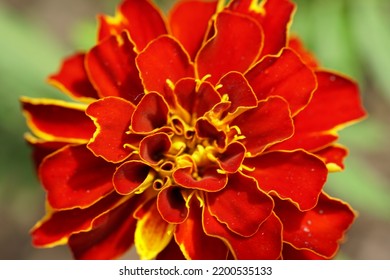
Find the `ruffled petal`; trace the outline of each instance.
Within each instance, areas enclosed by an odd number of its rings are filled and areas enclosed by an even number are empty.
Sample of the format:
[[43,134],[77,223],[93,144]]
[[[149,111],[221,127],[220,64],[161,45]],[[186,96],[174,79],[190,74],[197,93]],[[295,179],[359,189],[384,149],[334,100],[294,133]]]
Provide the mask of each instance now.
[[164,20],[158,8],[148,0],[126,0],[120,5],[115,17],[113,18],[104,16],[100,17],[99,38],[101,40],[111,35],[119,35],[123,30],[127,30],[129,33],[132,41],[135,45],[138,52],[142,51],[147,45],[150,42],[161,35],[166,34],[167,32]]
[[91,229],[93,220],[115,206],[121,198],[119,195],[113,192],[89,207],[84,209],[78,208],[60,211],[52,212],[46,217],[37,223],[31,231],[33,245],[40,247],[51,247],[67,243],[68,239],[72,234],[77,233]]
[[206,235],[203,229],[202,222],[202,210],[195,201],[191,205],[188,218],[182,223],[177,225],[174,233],[175,239],[185,257],[188,259],[199,260],[217,260],[226,259],[229,251],[228,247],[224,243],[223,241],[217,238]]
[[147,91],[155,91],[160,93],[164,92],[168,80],[174,84],[182,78],[194,76],[194,69],[189,56],[180,44],[174,38],[167,36],[162,36],[150,43],[138,56],[136,60],[137,65],[140,71],[141,78],[144,86]]
[[295,149],[302,148],[310,151],[319,149],[325,147],[337,139],[337,131],[350,124],[364,118],[366,114],[362,106],[360,98],[357,84],[348,79],[333,73],[322,71],[316,72],[318,83],[318,88],[314,93],[309,105],[294,118],[295,131],[294,136],[286,141],[275,146],[273,149]]
[[148,165],[141,161],[132,160],[124,163],[118,167],[113,176],[113,183],[117,192],[123,195],[128,195],[132,194],[136,192],[139,193],[151,185],[154,178],[154,173],[152,168]]
[[322,193],[317,204],[312,210],[302,212],[289,202],[276,199],[275,212],[281,220],[283,224],[283,235],[284,241],[291,243],[296,249],[308,249],[327,258],[332,258],[337,251],[339,246],[339,242],[343,239],[345,231],[349,228],[353,221],[355,216],[350,207],[346,204],[336,199],[334,199]]
[[229,230],[226,226],[222,224],[205,208],[203,214],[203,224],[206,234],[220,238],[225,241],[228,245],[234,258],[240,260],[251,259],[251,260],[280,259],[282,248],[282,225],[279,219],[272,213],[262,224],[256,233],[250,237],[244,237],[236,234]]
[[115,170],[116,165],[108,163],[104,160],[95,156],[87,149],[85,145],[78,146],[67,146],[50,155],[43,160],[39,170],[39,176],[42,183],[47,192],[47,199],[51,207],[55,209],[67,209],[77,207],[84,208],[89,206],[102,198],[114,189],[112,182],[112,176]]
[[304,64],[296,53],[289,49],[283,49],[282,53],[277,56],[269,56],[265,57],[257,64],[245,74],[245,76],[259,100],[263,100],[270,96],[279,96],[284,98],[288,103],[292,114],[295,115],[308,104],[317,85],[315,74],[309,67]]
[[261,56],[262,57],[269,54],[275,54],[279,52],[281,48],[285,47],[287,39],[290,23],[295,6],[290,0],[264,0],[257,4],[258,1],[248,0],[232,0],[229,6],[229,9],[248,15],[256,19],[261,26],[264,32],[264,45]]
[[162,97],[158,93],[151,92],[143,97],[141,101],[138,105],[133,114],[131,123],[131,127],[134,132],[143,133],[147,133],[157,129],[161,128],[167,124],[169,110],[168,106]]
[[221,168],[223,170],[227,172],[232,173],[237,172],[241,166],[246,154],[246,150],[242,143],[237,142],[233,142],[226,147],[226,150],[217,157],[217,161]]
[[193,60],[194,60],[196,54],[204,42],[207,31],[210,27],[212,17],[216,11],[217,1],[207,2],[194,0],[188,1],[180,2],[172,8],[169,18],[169,24],[171,32],[183,45]]
[[230,106],[227,112],[234,114],[240,109],[245,109],[252,108],[257,106],[257,99],[251,87],[246,79],[241,73],[237,72],[230,72],[222,77],[218,84],[223,86],[217,89],[221,96],[226,94],[230,103]]
[[202,138],[207,139],[211,142],[215,141],[215,142],[220,148],[224,148],[226,144],[226,133],[223,131],[218,130],[218,129],[205,118],[201,118],[197,120],[195,127],[196,133],[199,138]]
[[158,211],[156,203],[153,203],[148,210],[143,213],[142,217],[139,217],[136,228],[135,233],[134,243],[138,253],[141,259],[152,259],[156,257],[170,242],[173,236],[173,232],[175,225],[167,223],[161,216]]
[[306,249],[300,249],[294,248],[291,244],[287,243],[283,243],[283,247],[282,258],[285,260],[323,260],[327,259],[322,256],[317,254],[313,251]]
[[171,141],[169,137],[166,133],[156,133],[146,137],[140,142],[139,149],[139,155],[143,160],[152,165],[158,165],[164,157],[164,153],[168,152],[171,146]]
[[75,259],[84,259],[105,260],[118,258],[132,246],[134,241],[134,234],[137,220],[132,217],[135,209],[144,202],[147,196],[134,196],[118,206],[111,209],[98,217],[93,222],[91,230],[74,234],[70,237],[68,243]]
[[69,103],[64,101],[47,99],[32,99],[23,97],[21,99],[23,111],[29,127],[36,136],[48,141],[65,141],[71,143],[86,143],[92,136],[95,130],[93,123],[85,114],[85,107],[86,106],[74,103]]
[[177,186],[173,186],[169,186],[165,188],[160,191],[157,197],[157,207],[163,219],[172,224],[176,224],[184,222],[188,218],[189,208],[184,198],[182,192],[184,190]]
[[248,152],[254,155],[261,153],[270,145],[284,140],[290,137],[293,133],[294,129],[288,105],[284,100],[278,97],[271,97],[266,100],[258,102],[257,107],[249,110],[240,115],[232,121],[231,126],[237,126],[242,134],[245,138],[241,141],[245,146]]
[[216,33],[200,50],[195,60],[196,70],[198,78],[202,78],[208,75],[212,76],[208,79],[212,84],[216,84],[223,75],[231,71],[245,72],[258,57],[261,51],[263,42],[263,36],[262,31],[258,23],[250,17],[243,16],[239,14],[227,11],[224,11],[218,14],[215,25]]
[[304,151],[285,152],[282,151],[266,153],[257,157],[248,159],[244,161],[244,165],[255,168],[249,174],[257,180],[261,189],[267,192],[276,192],[278,196],[284,199],[288,199],[295,203],[302,210],[307,210],[312,208],[316,205],[320,194],[327,178],[328,171],[324,162],[315,156]]
[[291,38],[290,36],[288,43],[288,47],[292,49],[299,55],[303,62],[311,68],[314,69],[318,68],[320,66],[318,61],[317,60],[314,55],[305,48],[303,43],[300,38],[296,37],[297,36],[292,36]]
[[105,160],[116,163],[122,161],[128,157],[132,152],[134,151],[125,144],[132,144],[140,142],[140,137],[136,135],[127,133],[129,130],[131,122],[131,116],[134,111],[134,105],[123,99],[115,97],[107,97],[90,104],[86,111],[87,115],[93,120],[97,128],[93,138],[88,144],[88,148],[92,150],[95,155],[103,157]]
[[344,162],[343,162],[348,153],[347,149],[343,147],[340,145],[332,145],[316,152],[315,154],[321,158],[326,163],[328,170],[332,172],[339,171],[343,170],[344,168]]
[[130,41],[126,32],[123,32],[115,36],[114,35],[107,38],[99,43],[87,53],[86,60],[86,66],[91,81],[97,90],[100,97],[112,96],[121,97],[129,101],[134,104],[138,103],[143,95],[144,91],[135,62],[136,54],[133,50],[134,46],[131,41]]
[[220,95],[211,84],[207,82],[203,82],[199,84],[195,79],[181,79],[175,86],[175,90],[174,92],[178,102],[182,108],[184,108],[188,113],[188,122],[191,123],[196,119],[203,116],[207,112],[212,109],[214,105],[221,101]]
[[229,174],[227,186],[221,191],[207,194],[207,200],[206,204],[211,214],[216,217],[218,221],[225,224],[232,231],[241,236],[249,237],[256,233],[261,225],[271,214],[273,207],[273,202],[270,196],[269,196],[260,190],[255,179],[238,173]]
[[222,189],[226,186],[227,180],[227,175],[219,173],[216,167],[211,167],[201,171],[201,174],[197,174],[194,179],[193,171],[191,167],[184,167],[178,169],[173,172],[173,177],[176,183],[184,188],[192,189],[201,190],[209,192],[214,192],[218,191]]
[[79,100],[84,101],[88,101],[91,99],[98,99],[99,97],[97,92],[91,83],[87,74],[85,67],[85,53],[78,53],[69,57],[64,60],[58,73],[51,75],[48,79],[49,83],[60,89],[62,92],[66,93],[72,97]]

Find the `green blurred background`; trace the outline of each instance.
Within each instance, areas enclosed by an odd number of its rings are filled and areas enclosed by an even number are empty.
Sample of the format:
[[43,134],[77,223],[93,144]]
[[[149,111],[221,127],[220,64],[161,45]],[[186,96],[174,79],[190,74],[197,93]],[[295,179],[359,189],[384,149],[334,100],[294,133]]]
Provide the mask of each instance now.
[[[390,0],[296,0],[298,7],[292,28],[293,32],[299,34],[309,49],[315,53],[324,67],[345,73],[359,81],[365,106],[370,115],[367,120],[342,131],[340,142],[348,146],[350,151],[345,172],[330,174],[326,188],[330,194],[348,201],[359,213],[359,218],[348,233],[347,241],[342,247],[337,259],[390,259],[390,151],[389,147],[390,130]],[[0,259],[70,259],[71,255],[66,247],[50,249],[36,249],[31,246],[29,231],[36,221],[44,215],[44,193],[38,184],[30,158],[30,151],[23,139],[23,134],[27,131],[18,101],[20,96],[65,98],[62,94],[45,83],[46,76],[57,71],[62,58],[76,51],[89,48],[95,41],[97,13],[113,14],[119,0],[0,0],[0,161]],[[155,1],[166,9],[176,1],[170,0]]]

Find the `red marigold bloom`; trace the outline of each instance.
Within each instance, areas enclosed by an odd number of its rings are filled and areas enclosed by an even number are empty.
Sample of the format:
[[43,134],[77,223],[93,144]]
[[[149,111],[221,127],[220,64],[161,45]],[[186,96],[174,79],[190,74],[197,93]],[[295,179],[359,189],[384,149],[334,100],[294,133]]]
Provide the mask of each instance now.
[[288,0],[233,0],[225,6],[225,1],[178,1],[166,18],[149,0],[124,0],[114,17],[100,15],[97,45],[85,53],[77,53],[64,61],[58,73],[49,78],[50,83],[69,95],[75,102],[22,98],[22,105],[29,127],[35,136],[29,134],[26,139],[32,145],[39,178],[47,194],[47,214],[32,230],[33,244],[40,247],[68,244],[77,259],[106,259],[119,257],[134,244],[141,259],[314,259],[333,258],[346,231],[354,221],[354,213],[349,205],[324,193],[323,188],[329,171],[342,170],[346,148],[336,143],[340,129],[365,117],[357,85],[348,78],[321,69],[314,57],[305,50],[298,39],[289,37],[288,31],[295,5]]

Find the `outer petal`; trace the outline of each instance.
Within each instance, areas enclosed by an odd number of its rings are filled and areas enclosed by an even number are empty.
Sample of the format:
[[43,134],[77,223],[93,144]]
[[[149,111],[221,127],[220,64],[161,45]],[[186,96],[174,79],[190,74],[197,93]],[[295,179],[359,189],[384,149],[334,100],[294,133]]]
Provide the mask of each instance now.
[[193,66],[188,55],[180,44],[174,38],[166,36],[162,36],[150,43],[138,56],[136,60],[144,86],[147,91],[155,91],[161,93],[163,92],[169,79],[173,84],[182,78],[194,76]]
[[69,103],[57,100],[41,99],[36,99],[22,98],[21,100],[24,113],[26,117],[28,126],[38,137],[51,141],[66,141],[72,143],[86,143],[92,136],[95,129],[93,123],[85,114],[85,106],[74,103]]
[[316,72],[318,83],[318,87],[314,94],[312,99],[308,106],[294,118],[295,129],[295,133],[293,137],[286,141],[277,145],[272,149],[293,149],[302,148],[308,150],[317,150],[326,146],[330,143],[337,139],[337,131],[345,126],[362,119],[366,115],[360,100],[357,84],[346,78],[337,75],[333,73],[322,71],[324,72]]
[[108,97],[99,100],[89,106],[86,111],[87,115],[89,115],[96,125],[97,129],[93,138],[88,144],[88,148],[92,150],[95,155],[102,157],[108,161],[115,162],[121,162],[133,152],[132,149],[124,144],[132,144],[139,141],[138,137],[132,134],[128,134],[129,128],[130,128],[131,116],[134,111],[134,105],[123,99],[115,97]]
[[195,179],[192,173],[193,171],[191,167],[183,167],[185,168],[180,168],[173,172],[173,178],[177,184],[185,188],[200,190],[211,192],[219,191],[225,187],[227,182],[227,175],[218,173],[217,168],[211,167],[206,170],[202,170],[202,174],[198,174],[199,179]]
[[258,107],[249,110],[240,115],[232,121],[231,126],[237,126],[245,137],[241,142],[245,145],[247,151],[254,155],[261,153],[268,146],[286,139],[292,135],[294,130],[290,113],[287,103],[283,99],[276,97],[271,97],[266,100],[258,102]]
[[333,145],[316,152],[315,154],[322,158],[326,164],[329,171],[340,171],[344,169],[344,164],[343,162],[348,153],[347,149],[339,145]]
[[317,85],[316,78],[313,71],[309,67],[304,64],[296,53],[289,49],[283,49],[282,53],[277,56],[269,56],[265,57],[249,71],[245,76],[259,100],[265,99],[270,96],[281,96],[288,102],[292,113],[294,115],[304,108],[308,104]]
[[120,166],[115,172],[113,177],[113,181],[116,191],[121,194],[125,195],[129,195],[135,192],[139,193],[151,185],[154,178],[154,174],[150,166],[141,161],[127,161]]
[[292,36],[294,37],[290,37],[288,43],[288,47],[292,49],[297,53],[299,54],[303,62],[311,68],[314,69],[318,68],[320,66],[319,63],[313,54],[308,51],[304,46],[303,42],[297,37]]
[[177,225],[174,235],[176,241],[185,257],[188,259],[201,260],[222,259],[226,259],[228,254],[228,248],[223,241],[217,238],[206,235],[203,229],[202,222],[202,210],[197,204],[193,202],[190,208],[190,212],[188,218],[182,223]]
[[99,98],[97,93],[90,81],[85,68],[85,53],[78,53],[65,59],[58,73],[51,75],[48,80],[50,84],[54,85],[62,91],[68,94],[73,98],[87,101],[92,98],[93,99]]
[[184,260],[186,259],[183,254],[178,245],[174,239],[172,239],[170,243],[166,246],[164,250],[159,253],[156,258],[156,260]]
[[137,251],[141,259],[152,259],[156,257],[170,242],[172,238],[174,225],[166,222],[161,216],[158,211],[156,203],[153,203],[147,211],[140,218],[137,224],[135,232],[135,238],[134,240]]
[[189,213],[189,207],[182,193],[184,190],[177,186],[170,186],[161,190],[158,195],[157,200],[157,207],[163,219],[167,221],[168,223],[175,224],[184,222],[187,218]]
[[203,2],[195,0],[190,1],[180,2],[172,8],[169,19],[169,23],[172,34],[181,42],[193,60],[197,52],[205,39],[207,31],[210,26],[212,16],[216,11],[217,1],[207,2]]
[[292,244],[295,248],[312,250],[316,253],[328,258],[332,257],[337,252],[340,240],[344,237],[344,233],[350,226],[354,219],[354,214],[350,207],[338,200],[331,198],[324,194],[322,194],[315,208],[305,212],[300,211],[287,201],[276,200],[275,212],[281,220],[283,224],[283,237],[285,241]]
[[231,71],[245,72],[258,57],[262,47],[263,39],[262,30],[256,21],[248,17],[235,13],[225,11],[218,14],[215,25],[216,29],[216,33],[214,37],[209,40],[200,50],[195,60],[196,66],[197,77],[202,78],[207,75],[211,75],[210,82],[214,84],[225,74]]
[[219,192],[207,194],[207,206],[211,215],[215,216],[220,222],[225,224],[232,231],[241,236],[245,236],[247,237],[255,234],[261,225],[271,214],[273,207],[273,202],[271,198],[260,190],[255,179],[243,175],[239,173],[229,174],[227,186]]
[[144,93],[144,91],[135,62],[136,53],[133,51],[134,46],[130,41],[126,32],[123,32],[116,36],[111,36],[101,42],[89,51],[86,57],[86,64],[88,73],[91,80],[101,97],[110,96],[114,96],[121,97],[135,104],[139,102]]
[[235,259],[251,259],[255,260],[266,259],[279,259],[281,255],[282,245],[282,225],[279,219],[273,214],[263,223],[255,234],[250,237],[245,237],[238,235],[227,229],[227,227],[220,223],[205,209],[203,213],[203,224],[206,234],[220,238],[227,242]]
[[119,206],[103,214],[93,221],[93,225],[90,231],[78,233],[71,236],[69,240],[69,245],[76,259],[99,259],[104,260],[118,258],[133,245],[136,222],[132,215],[137,205],[138,196],[136,196]]
[[120,33],[124,30],[127,30],[130,34],[131,39],[134,43],[138,52],[142,51],[149,42],[161,35],[167,33],[165,23],[159,10],[148,0],[125,0],[120,6],[115,18],[105,17],[100,17],[99,39],[101,40],[112,34],[116,35]]
[[328,171],[323,161],[313,155],[303,151],[295,151],[293,152],[270,152],[254,158],[247,159],[244,164],[255,169],[249,174],[258,180],[260,188],[268,192],[276,192],[282,199],[289,199],[295,203],[302,210],[307,210],[313,208],[316,204],[327,177]]
[[115,165],[108,163],[102,159],[94,156],[84,145],[79,146],[67,146],[52,154],[44,159],[39,170],[39,176],[42,183],[47,192],[47,198],[50,206],[56,209],[64,209],[77,207],[84,208],[89,206],[99,200],[113,190],[112,180],[112,176],[115,170]]
[[141,133],[147,133],[159,128],[161,128],[167,124],[169,110],[168,106],[164,100],[159,94],[153,92],[144,96],[140,103],[137,107],[132,117],[131,127],[133,131]]
[[265,55],[278,53],[280,49],[286,46],[287,37],[290,23],[295,6],[290,0],[264,0],[258,4],[258,1],[250,0],[233,0],[229,6],[230,9],[250,16],[256,19],[260,24],[264,31],[264,46],[261,57]]
[[118,203],[121,197],[114,192],[113,192],[89,207],[84,209],[77,208],[55,212],[53,212],[41,221],[36,224],[32,230],[31,233],[33,240],[33,245],[41,247],[51,247],[62,244],[65,244],[73,233],[78,233],[82,231],[86,231],[91,229],[93,220],[113,207]]

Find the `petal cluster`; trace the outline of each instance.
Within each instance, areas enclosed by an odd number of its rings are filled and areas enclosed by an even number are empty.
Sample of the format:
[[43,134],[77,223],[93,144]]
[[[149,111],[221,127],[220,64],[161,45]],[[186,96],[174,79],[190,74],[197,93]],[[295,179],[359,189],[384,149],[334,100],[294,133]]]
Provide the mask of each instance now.
[[123,0],[114,17],[100,15],[97,43],[92,49],[67,57],[58,72],[49,77],[49,82],[72,98],[73,102],[44,99],[21,98],[22,108],[32,133],[25,136],[32,149],[39,179],[47,193],[47,214],[31,231],[34,245],[45,248],[68,243],[76,259],[101,259],[118,258],[134,245],[141,259],[328,259],[335,255],[346,231],[354,221],[354,213],[348,204],[324,193],[323,188],[329,172],[342,170],[347,149],[337,143],[338,130],[365,117],[356,83],[343,76],[321,69],[311,54],[304,49],[299,39],[290,37],[288,31],[295,5],[288,0],[265,0],[260,3],[251,0],[213,1],[190,0],[178,2],[166,16],[149,0]]

